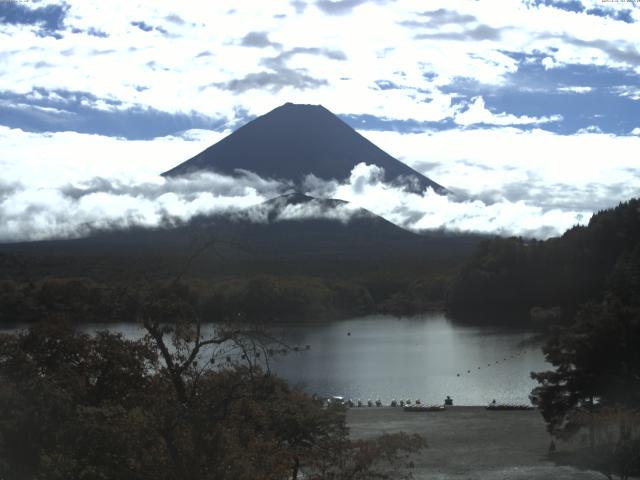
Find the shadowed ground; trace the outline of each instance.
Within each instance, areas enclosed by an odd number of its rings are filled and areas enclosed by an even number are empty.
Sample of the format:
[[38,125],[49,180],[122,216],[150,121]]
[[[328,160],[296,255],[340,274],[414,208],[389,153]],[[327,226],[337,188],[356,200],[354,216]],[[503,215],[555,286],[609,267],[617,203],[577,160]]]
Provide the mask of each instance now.
[[[444,412],[414,413],[404,412],[398,408],[384,407],[380,408],[352,408],[348,411],[347,420],[353,438],[365,438],[387,433],[394,433],[402,431],[424,435],[429,447],[416,456],[414,474],[416,479],[446,480],[489,479],[530,479],[587,480],[604,478],[599,472],[585,471],[568,466],[558,466],[548,457],[548,450],[551,439],[547,433],[540,413],[536,411],[488,411],[481,407],[451,407]],[[557,457],[572,449],[571,445],[556,441]]]

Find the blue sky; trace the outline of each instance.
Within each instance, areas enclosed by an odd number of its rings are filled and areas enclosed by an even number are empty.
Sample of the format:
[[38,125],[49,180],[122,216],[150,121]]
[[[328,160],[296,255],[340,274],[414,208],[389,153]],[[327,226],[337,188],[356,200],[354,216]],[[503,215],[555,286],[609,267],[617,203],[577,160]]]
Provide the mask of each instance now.
[[[229,190],[230,179],[215,177],[199,178],[189,184],[169,184],[157,174],[185,160],[249,120],[287,102],[322,104],[384,149],[455,193],[442,199],[429,192],[410,194],[380,183],[376,168],[364,165],[344,184],[329,183],[318,190],[362,205],[409,229],[441,228],[546,237],[560,233],[576,223],[585,223],[593,212],[637,195],[640,184],[640,3],[593,0],[417,1],[401,0],[276,0],[267,2],[216,2],[204,8],[202,2],[0,2],[0,169],[0,240],[15,240],[79,234],[79,225],[124,223],[156,224],[166,214],[182,216],[259,202],[280,191],[275,182],[249,176]],[[69,196],[70,187],[86,191],[84,195]]]

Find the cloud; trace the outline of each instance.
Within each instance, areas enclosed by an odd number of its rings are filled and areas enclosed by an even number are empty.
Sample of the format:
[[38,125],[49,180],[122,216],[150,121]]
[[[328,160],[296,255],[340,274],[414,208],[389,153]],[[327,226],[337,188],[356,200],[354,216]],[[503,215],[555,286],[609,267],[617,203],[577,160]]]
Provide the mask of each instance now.
[[542,65],[544,66],[545,70],[549,70],[557,67],[560,65],[559,62],[556,62],[553,57],[548,56],[544,58],[543,58],[541,62]]
[[[591,15],[611,19],[628,23],[634,23],[631,9],[617,8],[606,7],[605,2],[599,2],[600,5],[590,8],[586,8],[584,4],[579,0],[534,0],[527,3],[537,6],[541,5],[574,13],[583,13],[587,15]],[[611,2],[619,6],[619,2]]]
[[241,210],[230,212],[232,218],[236,220],[243,220],[260,223],[324,219],[338,221],[345,224],[354,218],[370,215],[353,204],[320,198],[308,198],[300,202],[290,201],[293,194],[289,194],[270,199],[265,202]]
[[[37,88],[88,92],[101,99],[117,99],[127,106],[179,114],[197,113],[207,118],[232,118],[235,106],[244,108],[254,117],[288,101],[307,103],[312,92],[314,103],[321,103],[338,114],[383,117],[391,128],[402,128],[393,121],[445,121],[453,116],[452,102],[461,101],[457,91],[442,92],[458,78],[470,78],[484,85],[506,86],[528,60],[534,59],[538,66],[545,56],[556,68],[541,71],[550,75],[569,64],[610,66],[631,73],[629,66],[612,60],[604,51],[562,41],[563,34],[587,41],[602,40],[623,51],[640,40],[632,25],[621,22],[612,29],[613,19],[543,7],[527,9],[517,1],[503,3],[499,19],[473,1],[452,4],[439,0],[429,3],[428,11],[418,3],[401,1],[385,4],[373,1],[362,3],[328,2],[325,7],[351,12],[347,15],[327,15],[311,1],[293,3],[285,1],[236,6],[234,15],[228,13],[230,5],[222,1],[204,11],[193,5],[127,4],[91,8],[81,3],[72,4],[65,19],[66,32],[60,41],[37,37],[33,29],[4,26],[13,33],[5,38],[2,60],[8,75],[0,76],[0,90],[21,94]],[[350,61],[333,61],[330,55],[308,53],[278,58],[278,54],[295,50],[302,46],[318,51],[337,52]],[[518,112],[502,107],[498,110],[519,116],[542,117],[551,115],[534,111],[535,105]],[[592,86],[591,77],[564,82],[563,86]],[[381,78],[402,89],[370,89]],[[416,57],[415,33],[435,36],[422,42]],[[285,19],[273,17],[284,12],[287,6],[292,13]],[[477,91],[493,108],[493,97]],[[113,82],[114,70],[128,72]],[[574,131],[594,123],[587,118]],[[134,21],[151,32],[131,26]],[[170,34],[157,34],[156,25]],[[268,41],[278,50],[270,53]],[[92,36],[92,30],[108,36]],[[628,78],[626,83],[633,85],[636,78]],[[157,130],[156,135],[166,134],[168,130]],[[551,121],[547,128],[560,128]],[[353,40],[367,37],[366,43]],[[293,15],[296,6],[301,13]],[[180,36],[169,36],[179,30]]]
[[593,87],[585,86],[565,86],[563,87],[559,87],[558,86],[557,91],[564,93],[569,93],[584,94],[593,91]]
[[74,131],[82,133],[95,133],[132,139],[147,139],[177,133],[194,128],[215,129],[226,128],[229,124],[229,118],[209,118],[196,112],[180,113],[163,112],[153,108],[136,105],[126,105],[117,99],[99,98],[88,92],[63,90],[63,89],[50,90],[36,88],[22,95],[6,91],[0,92],[0,116],[4,125],[13,128],[19,128],[26,131],[39,132]]
[[[185,177],[164,179],[158,176],[145,181],[124,180],[102,177],[95,177],[61,185],[31,186],[16,182],[0,181],[0,242],[7,242],[61,238],[75,238],[85,236],[97,230],[123,229],[135,226],[156,227],[169,223],[184,222],[198,215],[224,215],[236,220],[259,222],[270,222],[325,218],[347,223],[357,209],[356,205],[338,204],[319,199],[299,204],[289,204],[280,195],[292,189],[292,185],[285,182],[261,178],[250,172],[238,171],[236,176],[231,177],[208,172]],[[338,184],[316,179],[314,191],[325,188],[330,192]]]
[[286,63],[295,56],[302,55],[321,56],[333,60],[343,61],[347,59],[346,55],[341,50],[334,49],[311,47],[296,47],[282,52],[276,56],[263,59],[261,63],[275,70],[286,69]]
[[351,13],[352,10],[357,7],[368,2],[380,4],[384,4],[394,0],[317,0],[316,5],[320,10],[329,15],[345,15]]
[[458,195],[462,199],[478,199],[491,204],[503,198],[511,202],[523,201],[528,206],[543,208],[543,211],[558,209],[562,211],[593,212],[610,207],[634,197],[640,189],[640,179],[629,176],[629,169],[638,170],[636,151],[640,151],[640,137],[629,134],[631,128],[622,136],[593,132],[568,135],[554,133],[536,128],[528,130],[510,127],[493,127],[489,128],[470,128],[407,134],[369,131],[361,133],[385,150],[390,152],[418,171],[425,174]]
[[619,85],[611,88],[611,91],[615,94],[621,97],[625,97],[634,100],[640,100],[640,88],[635,86],[627,85]]
[[586,10],[587,15],[594,15],[602,17],[607,17],[618,21],[622,21],[626,23],[636,23],[632,15],[632,11],[629,9],[623,9],[607,8],[597,7]]
[[143,21],[132,21],[131,24],[132,25],[137,27],[143,31],[148,32],[152,31],[155,28],[149,25],[148,25]]
[[592,133],[603,133],[602,131],[598,126],[594,125],[590,125],[581,129],[576,132],[577,134]]
[[[382,182],[383,173],[379,167],[362,163],[353,168],[349,181],[339,184],[329,184],[335,189],[330,193],[333,197],[350,202],[352,205],[364,208],[402,227],[416,231],[429,230],[446,230],[452,232],[475,232],[543,238],[559,234],[576,224],[584,224],[590,216],[589,211],[569,211],[558,208],[548,209],[528,204],[522,200],[511,201],[503,196],[488,202],[477,199],[468,199],[439,195],[430,189],[420,193],[412,193]],[[326,184],[321,192],[327,194]],[[308,194],[313,195],[319,193],[312,190]]]
[[[512,128],[483,128],[411,134],[388,132],[361,132],[386,150],[403,159],[407,163],[447,187],[454,195],[443,197],[429,191],[416,194],[382,182],[382,172],[378,167],[362,164],[355,167],[347,181],[340,183],[308,176],[304,183],[305,193],[324,198],[340,197],[406,228],[418,230],[428,228],[545,237],[558,234],[574,224],[586,222],[592,212],[612,206],[637,194],[640,184],[635,154],[640,146],[640,137],[632,134],[622,137],[590,132],[567,136],[538,130],[524,131]],[[34,134],[0,128],[0,168],[4,173],[0,185],[0,239],[6,241],[82,235],[96,228],[124,227],[134,225],[155,226],[171,217],[187,219],[194,215],[218,212],[236,212],[237,208],[255,205],[289,190],[292,185],[258,177],[248,172],[239,172],[238,179],[213,174],[195,175],[188,179],[163,179],[157,175],[203,149],[224,135],[203,131],[190,131],[188,138],[168,137],[145,142],[71,133]],[[283,218],[300,218],[305,210],[301,207],[287,212]],[[309,215],[319,216],[317,209],[309,209]],[[578,168],[571,158],[581,158]],[[344,211],[333,215],[345,219]]]
[[107,33],[99,29],[92,27],[90,27],[85,30],[76,27],[72,27],[71,32],[75,34],[81,34],[85,33],[90,36],[100,38],[108,38],[109,36]]
[[184,19],[182,19],[179,15],[175,14],[169,14],[164,18],[168,21],[177,25],[183,25],[186,23]]
[[[221,130],[235,127],[286,102],[320,103],[371,138],[395,138],[388,143],[374,142],[405,162],[429,166],[429,176],[468,199],[493,204],[505,200],[534,207],[578,211],[607,206],[636,194],[640,186],[626,168],[635,168],[627,152],[639,151],[635,131],[640,113],[638,82],[639,9],[633,8],[627,14],[637,22],[629,23],[619,14],[632,6],[589,0],[578,4],[542,1],[530,8],[518,0],[500,3],[500,16],[477,1],[429,2],[337,2],[295,1],[239,3],[214,2],[205,10],[189,2],[166,4],[114,0],[116,4],[71,3],[48,23],[56,37],[45,35],[47,19],[29,16],[31,23],[2,22],[1,123],[13,127],[8,134],[0,127],[0,161],[5,182],[25,179],[25,188],[33,189],[32,177],[46,183],[48,176],[61,178],[67,183],[96,176],[128,182],[131,169],[151,176],[186,159],[222,137]],[[0,2],[3,9],[10,3],[37,11],[54,2]],[[130,25],[143,20],[145,26],[181,33],[173,37]],[[277,41],[282,47],[271,50],[256,45]],[[434,36],[417,44],[413,37],[421,33]]]
[[249,191],[254,191],[260,195],[269,197],[292,187],[285,182],[268,179],[264,179],[251,172],[238,170],[235,176],[231,177],[210,172],[166,179],[139,183],[132,183],[101,177],[95,177],[77,184],[70,184],[62,185],[58,190],[65,196],[75,200],[98,193],[146,198],[152,200],[156,200],[162,196],[171,193],[189,198],[201,192],[211,192],[220,197],[237,197],[245,195]]
[[467,109],[456,114],[454,120],[457,124],[467,126],[475,124],[498,125],[524,125],[541,124],[551,122],[558,122],[562,120],[562,115],[554,115],[546,117],[532,117],[525,115],[517,116],[503,112],[495,114],[486,108],[484,100],[481,96],[473,98]]
[[152,227],[162,226],[168,219],[184,222],[197,215],[224,214],[232,218],[260,222],[327,218],[347,223],[360,208],[365,208],[405,228],[414,230],[441,229],[457,232],[476,232],[545,237],[558,233],[578,222],[586,222],[586,212],[569,212],[556,209],[547,210],[527,204],[521,200],[513,202],[503,198],[487,203],[477,199],[460,201],[428,190],[420,194],[407,192],[401,188],[383,183],[384,171],[378,167],[361,163],[354,168],[349,179],[343,183],[310,178],[306,183],[309,194],[333,197],[351,202],[346,204],[316,200],[306,203],[287,204],[283,198],[264,203],[291,188],[288,184],[258,177],[249,171],[233,178],[211,173],[193,175],[188,178],[170,179],[155,178],[152,182],[128,183],[113,179],[97,177],[78,183],[46,188],[33,188],[18,184],[0,184],[0,241],[35,240],[84,236],[98,229],[117,229],[135,226]]
[[602,39],[594,40],[584,40],[568,34],[564,34],[558,37],[564,42],[571,45],[599,50],[606,54],[612,60],[616,62],[635,67],[640,66],[640,51],[632,44],[627,42],[603,40]]
[[[418,14],[422,17],[429,17],[428,21],[421,23],[416,23],[415,26],[420,26],[430,28],[438,28],[445,25],[456,24],[464,25],[476,21],[476,17],[474,15],[466,14],[462,14],[456,11],[442,8],[434,11],[426,11]],[[402,23],[406,25],[410,25],[407,21]]]
[[240,43],[242,46],[262,48],[269,47],[274,47],[278,48],[281,47],[281,44],[272,42],[269,40],[267,32],[248,32],[242,39]]
[[381,90],[386,90],[399,89],[406,88],[399,85],[392,81],[388,80],[377,80],[373,83],[375,83],[376,87],[380,89]]
[[80,183],[47,188],[32,188],[21,185],[0,186],[0,241],[12,241],[78,237],[84,236],[97,229],[116,229],[134,226],[153,227],[161,226],[167,219],[186,221],[197,215],[220,213],[228,214],[259,203],[279,194],[287,186],[279,182],[262,179],[245,171],[242,175],[232,178],[209,173],[181,179],[164,179],[156,178],[154,182],[138,183],[127,183],[114,179],[96,177]]
[[168,31],[161,27],[155,26],[150,25],[143,21],[133,21],[129,23],[136,27],[145,32],[150,32],[154,30],[155,30],[163,34],[168,34]]
[[297,14],[303,14],[307,7],[307,2],[304,0],[293,0],[289,3],[294,7]]
[[549,7],[576,13],[582,12],[586,9],[580,0],[532,0],[528,2],[530,5],[539,6],[541,5]]
[[237,221],[270,222],[325,218],[347,223],[357,208],[352,205],[329,203],[320,199],[300,204],[290,204],[279,196],[293,188],[289,183],[262,178],[250,172],[238,171],[234,177],[207,172],[179,178],[154,177],[148,181],[140,182],[98,177],[57,186],[29,186],[16,182],[0,182],[0,242],[8,242],[57,238],[75,238],[85,236],[97,230],[123,229],[135,226],[155,227],[187,221],[198,215],[223,215]]
[[[534,56],[525,56],[508,53],[520,62],[516,70],[506,75],[502,84],[483,84],[472,79],[459,79],[441,89],[455,96],[454,105],[459,108],[470,102],[473,97],[481,96],[485,102],[486,108],[493,112],[505,112],[513,115],[537,118],[563,116],[561,121],[543,123],[543,128],[557,133],[570,134],[592,125],[598,126],[603,132],[619,135],[625,135],[637,125],[636,120],[640,114],[640,104],[633,100],[633,83],[638,76],[632,72],[622,69],[603,66],[571,64],[562,64],[551,70],[545,70],[540,62],[542,55]],[[531,128],[522,124],[520,128]]]
[[283,69],[276,72],[260,72],[248,74],[241,78],[231,80],[219,86],[236,93],[242,93],[254,89],[267,89],[275,93],[286,87],[292,87],[300,90],[313,89],[328,84],[327,80],[315,78],[303,72],[287,69]]
[[0,201],[3,201],[18,191],[22,189],[22,185],[18,182],[7,182],[1,179],[0,180]]
[[94,177],[112,178],[127,183],[141,183],[155,179],[160,172],[165,171],[191,157],[223,138],[228,132],[218,132],[207,130],[190,130],[179,136],[168,136],[145,140],[130,140],[120,137],[113,137],[73,132],[56,132],[38,133],[9,128],[0,126],[0,169],[4,182],[24,184],[27,188],[57,188],[70,183],[82,183]]
[[461,32],[449,32],[427,33],[416,34],[413,39],[447,40],[458,41],[481,41],[486,40],[497,41],[501,39],[503,30],[491,27],[487,25],[478,25],[477,27],[466,29]]
[[[432,29],[437,31],[430,33],[423,33],[415,35],[413,39],[427,39],[444,40],[465,41],[500,40],[502,33],[502,29],[494,28],[488,25],[480,24],[473,27],[467,27],[468,24],[477,22],[477,18],[473,15],[467,14],[462,14],[456,11],[441,8],[434,11],[428,11],[420,13],[419,16],[429,18],[425,21],[417,20],[407,20],[400,22],[400,25],[412,28],[427,29]],[[456,32],[446,31],[442,31],[443,27],[446,27],[450,25],[457,25],[465,27],[462,31]]]
[[65,29],[64,22],[70,7],[67,3],[45,5],[40,7],[31,8],[27,2],[9,1],[2,1],[0,4],[0,24],[19,25],[34,25],[39,26],[38,35],[43,36],[52,36],[60,38],[59,32]]
[[[425,120],[421,121],[412,119],[407,119],[401,120],[382,117],[382,118],[371,115],[339,115],[340,118],[355,129],[367,131],[367,130],[384,131],[399,131],[407,133],[412,132],[421,132],[435,130],[441,130],[455,128],[456,124],[445,113],[442,120]],[[437,116],[435,118],[442,118]]]
[[286,87],[290,87],[300,90],[313,89],[328,84],[327,80],[313,77],[304,68],[289,68],[286,63],[296,55],[303,55],[322,56],[331,60],[346,60],[345,54],[339,50],[308,47],[298,47],[284,51],[273,57],[265,58],[260,62],[272,71],[250,73],[241,78],[232,80],[222,84],[216,84],[216,86],[238,93],[242,93],[254,89],[267,89],[274,93]]

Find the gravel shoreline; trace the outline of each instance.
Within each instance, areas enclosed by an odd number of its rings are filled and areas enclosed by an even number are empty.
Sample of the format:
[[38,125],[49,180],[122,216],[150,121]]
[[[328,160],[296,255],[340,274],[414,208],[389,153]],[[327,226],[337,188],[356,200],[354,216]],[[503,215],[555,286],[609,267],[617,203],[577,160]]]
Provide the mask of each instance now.
[[[477,479],[532,479],[587,480],[604,478],[601,473],[581,470],[573,467],[557,465],[549,455],[548,450],[551,438],[546,431],[544,421],[538,411],[489,411],[482,407],[450,407],[440,412],[404,412],[401,408],[384,407],[378,408],[358,407],[347,410],[347,421],[353,438],[367,438],[385,433],[407,432],[421,434],[427,439],[428,447],[413,458],[415,466],[414,475],[416,479],[458,480]],[[574,449],[573,445],[556,441],[557,456]]]

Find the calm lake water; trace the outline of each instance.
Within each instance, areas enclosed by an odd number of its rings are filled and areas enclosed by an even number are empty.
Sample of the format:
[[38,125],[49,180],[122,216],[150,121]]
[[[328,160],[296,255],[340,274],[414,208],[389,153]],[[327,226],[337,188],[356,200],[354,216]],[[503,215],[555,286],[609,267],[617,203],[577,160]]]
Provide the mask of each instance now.
[[[323,396],[336,395],[363,400],[380,398],[385,404],[394,399],[421,399],[423,403],[441,404],[446,395],[450,395],[456,405],[483,405],[495,399],[500,403],[528,403],[528,394],[536,384],[529,376],[530,372],[548,369],[539,346],[530,343],[534,333],[491,327],[472,327],[454,323],[441,312],[408,318],[403,318],[381,315],[325,323],[279,324],[276,329],[290,345],[310,345],[310,349],[272,358],[271,369],[294,385]],[[139,337],[141,332],[137,326],[128,324],[86,326],[87,331],[109,328],[133,337]]]
[[275,371],[295,385],[300,385],[307,391],[325,395],[337,395],[363,400],[380,398],[386,404],[392,399],[421,399],[423,403],[441,404],[446,395],[450,395],[457,405],[483,405],[495,399],[500,403],[529,403],[528,396],[535,383],[529,376],[530,372],[548,369],[539,346],[526,345],[534,333],[493,328],[461,326],[447,319],[444,314],[429,314],[410,318],[399,318],[387,316],[374,316],[325,324],[288,326],[288,337],[292,343],[311,346],[310,350],[292,354],[277,359],[273,366]]

